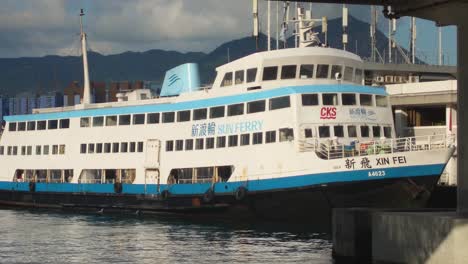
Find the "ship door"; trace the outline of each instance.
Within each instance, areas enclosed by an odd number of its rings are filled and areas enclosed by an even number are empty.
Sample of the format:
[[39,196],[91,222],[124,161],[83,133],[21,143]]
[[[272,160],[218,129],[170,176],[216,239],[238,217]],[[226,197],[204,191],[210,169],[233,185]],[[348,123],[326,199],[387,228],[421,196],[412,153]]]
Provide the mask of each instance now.
[[158,189],[159,187],[159,170],[157,169],[146,169],[145,172],[145,183],[148,184],[158,184]]
[[160,164],[160,140],[154,139],[148,139],[146,143],[146,147],[145,168],[147,169],[158,169]]

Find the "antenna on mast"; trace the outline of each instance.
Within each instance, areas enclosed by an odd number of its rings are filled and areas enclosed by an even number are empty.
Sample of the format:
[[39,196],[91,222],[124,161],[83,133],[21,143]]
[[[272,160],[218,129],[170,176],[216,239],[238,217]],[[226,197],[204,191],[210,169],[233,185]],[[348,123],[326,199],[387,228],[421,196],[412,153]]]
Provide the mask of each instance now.
[[89,104],[91,103],[90,84],[89,78],[88,63],[87,55],[86,40],[86,34],[84,33],[83,26],[83,19],[84,13],[83,9],[81,9],[80,16],[80,32],[82,51],[83,62],[84,80],[84,84],[83,99],[82,103],[85,104]]
[[259,47],[258,38],[259,29],[258,18],[258,0],[253,0],[253,25],[254,29],[253,31],[253,35],[255,39],[256,45],[256,49],[258,52]]

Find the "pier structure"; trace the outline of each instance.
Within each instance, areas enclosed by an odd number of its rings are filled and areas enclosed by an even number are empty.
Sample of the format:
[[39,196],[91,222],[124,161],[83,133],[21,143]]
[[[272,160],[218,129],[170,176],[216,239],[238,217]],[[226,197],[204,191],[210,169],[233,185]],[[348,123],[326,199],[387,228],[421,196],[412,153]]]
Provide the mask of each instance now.
[[390,211],[383,209],[335,209],[333,219],[333,245],[334,256],[339,259],[353,259],[359,262],[366,261],[392,263],[465,263],[468,258],[468,253],[466,249],[468,245],[468,138],[463,136],[468,134],[468,49],[468,20],[465,16],[468,12],[468,0],[417,0],[413,1],[405,0],[301,0],[297,2],[313,2],[370,5],[384,6],[384,15],[390,19],[399,18],[405,16],[416,17],[435,21],[440,26],[457,25],[457,62],[458,66],[457,105],[458,112],[457,117],[458,130],[457,137],[457,167],[458,171],[457,188],[457,207],[456,211],[427,210],[414,212]]

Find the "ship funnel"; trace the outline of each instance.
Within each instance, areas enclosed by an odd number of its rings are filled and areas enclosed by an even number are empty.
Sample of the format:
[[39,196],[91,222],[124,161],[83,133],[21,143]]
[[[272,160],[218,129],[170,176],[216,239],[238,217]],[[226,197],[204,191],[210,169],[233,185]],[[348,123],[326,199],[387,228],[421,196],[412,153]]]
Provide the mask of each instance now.
[[191,92],[197,90],[200,86],[200,79],[199,75],[198,64],[194,63],[186,63],[171,69],[166,72],[160,96],[176,96],[183,93]]

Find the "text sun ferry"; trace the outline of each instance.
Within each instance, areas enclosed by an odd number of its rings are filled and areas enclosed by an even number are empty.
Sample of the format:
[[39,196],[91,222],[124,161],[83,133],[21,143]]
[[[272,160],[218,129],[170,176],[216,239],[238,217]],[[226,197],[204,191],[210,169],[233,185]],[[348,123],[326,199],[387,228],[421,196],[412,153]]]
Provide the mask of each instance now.
[[120,95],[119,102],[92,104],[90,94],[86,49],[86,36],[81,29],[84,70],[84,94],[82,104],[70,107],[34,110],[33,114],[5,117],[6,125],[0,140],[0,204],[6,206],[149,213],[213,213],[221,215],[291,218],[315,217],[328,214],[333,207],[419,207],[424,206],[454,150],[451,138],[445,135],[404,138],[396,138],[388,95],[383,88],[364,86],[363,61],[353,53],[318,45],[310,23],[301,27],[299,47],[261,52],[256,53],[218,67],[216,79],[211,87],[200,88],[197,65],[190,63],[179,66],[166,73],[160,97],[152,98],[149,90],[139,90]]

